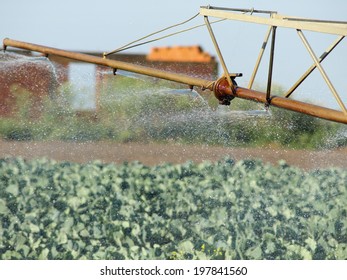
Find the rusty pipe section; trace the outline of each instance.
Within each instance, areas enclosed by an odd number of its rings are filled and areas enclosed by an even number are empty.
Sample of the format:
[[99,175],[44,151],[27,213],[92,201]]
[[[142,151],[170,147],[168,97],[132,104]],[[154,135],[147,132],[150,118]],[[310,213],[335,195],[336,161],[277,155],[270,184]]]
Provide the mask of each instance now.
[[100,57],[74,52],[68,51],[35,44],[13,40],[6,37],[3,41],[4,48],[5,47],[9,46],[33,51],[42,53],[48,55],[55,55],[75,60],[82,61],[94,64],[110,67],[114,69],[118,69],[154,77],[185,84],[192,86],[200,87],[204,89],[208,89],[212,90],[213,86],[210,81],[203,79],[193,77],[186,75],[173,73],[152,68],[133,64]]
[[[344,112],[335,110],[320,106],[298,101],[292,100],[283,97],[273,96],[271,98],[271,105],[277,107],[301,113],[315,117],[324,119],[336,122],[347,124],[347,116]],[[235,97],[251,100],[267,104],[266,94],[260,92],[240,87],[236,89]]]
[[[271,96],[270,102],[272,106],[278,107],[312,116],[336,122],[347,124],[347,115],[343,112],[332,109],[299,101],[291,100],[287,98],[283,97],[275,96]],[[270,101],[267,98],[267,94],[261,92],[240,87],[236,87],[234,95],[231,89],[228,85],[226,79],[222,78],[215,82],[215,86],[214,91],[217,98],[221,100],[226,100],[230,95],[231,99],[236,97],[266,104]]]
[[[266,104],[269,102],[266,93],[239,87],[235,83],[233,92],[226,78],[223,77],[216,81],[211,81],[193,77],[186,75],[173,73],[151,68],[99,57],[73,52],[48,47],[19,41],[6,38],[3,42],[4,47],[10,46],[42,53],[49,55],[50,54],[72,59],[109,67],[154,77],[176,82],[199,87],[213,91],[217,99],[223,104],[229,105],[232,99],[236,97]],[[339,111],[323,107],[282,97],[271,96],[271,105],[277,107],[297,112],[332,121],[347,124],[347,114]]]

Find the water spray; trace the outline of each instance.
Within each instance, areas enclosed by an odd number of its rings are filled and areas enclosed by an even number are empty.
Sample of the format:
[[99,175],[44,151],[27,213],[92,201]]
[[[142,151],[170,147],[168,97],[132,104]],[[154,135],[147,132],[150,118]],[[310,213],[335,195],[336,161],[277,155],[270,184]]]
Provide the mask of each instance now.
[[[54,55],[75,60],[108,67],[112,69],[114,74],[117,74],[117,70],[124,70],[130,72],[176,82],[187,85],[191,90],[195,87],[212,92],[221,105],[230,105],[233,98],[239,98],[253,101],[265,104],[265,108],[273,106],[336,122],[347,124],[347,109],[328,77],[320,63],[324,60],[329,53],[338,45],[347,34],[347,22],[306,19],[279,15],[277,12],[270,11],[248,10],[214,7],[209,6],[200,8],[200,15],[204,16],[205,24],[208,28],[212,40],[216,48],[217,54],[222,65],[224,74],[220,78],[214,81],[193,77],[183,74],[179,74],[143,66],[133,64],[119,61],[107,58],[106,53],[101,57],[63,50],[35,44],[13,40],[7,38],[3,40],[4,50],[9,46],[41,53],[47,56]],[[259,24],[268,25],[269,27],[267,35],[262,47],[248,88],[238,86],[235,78],[242,77],[241,73],[230,74],[224,62],[208,18],[210,16],[225,19],[241,21]],[[314,64],[284,96],[275,96],[271,94],[271,85],[275,47],[276,30],[279,26],[296,30],[299,36],[314,62]],[[309,103],[288,99],[292,93],[311,73],[316,68],[320,71],[329,88],[341,109],[337,110],[328,108]],[[302,30],[307,30],[317,32],[338,35],[338,40],[319,58],[317,58],[304,35]],[[255,77],[267,43],[271,33],[272,42],[271,46],[268,79],[268,87],[265,93],[251,89]],[[260,13],[270,17],[256,16]]]

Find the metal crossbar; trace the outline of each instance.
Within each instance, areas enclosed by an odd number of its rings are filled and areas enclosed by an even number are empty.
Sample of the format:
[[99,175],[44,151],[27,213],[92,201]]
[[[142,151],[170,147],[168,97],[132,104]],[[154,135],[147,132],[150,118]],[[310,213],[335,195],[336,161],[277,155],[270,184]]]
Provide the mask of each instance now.
[[254,13],[269,14],[271,14],[269,15],[278,13],[276,11],[264,10],[258,10],[253,8],[249,9],[230,8],[225,7],[207,6],[202,6],[199,8],[214,10],[229,11],[236,12],[249,13],[253,14]]
[[276,13],[271,13],[270,17],[266,17],[256,16],[251,14],[237,13],[233,12],[230,10],[222,10],[221,8],[217,9],[218,8],[212,9],[207,7],[200,7],[200,15],[221,18],[246,22],[267,25],[288,28],[304,30],[339,35],[347,36],[347,22],[321,21],[315,21],[311,19],[297,18],[280,15]]

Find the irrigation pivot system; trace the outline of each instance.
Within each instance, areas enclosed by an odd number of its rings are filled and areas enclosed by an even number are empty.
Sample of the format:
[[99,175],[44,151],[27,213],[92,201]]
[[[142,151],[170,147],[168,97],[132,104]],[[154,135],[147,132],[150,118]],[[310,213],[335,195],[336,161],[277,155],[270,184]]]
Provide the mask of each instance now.
[[[115,74],[118,69],[177,82],[188,85],[191,88],[196,87],[213,92],[220,104],[227,105],[235,98],[240,98],[263,103],[267,106],[274,106],[333,121],[347,124],[347,110],[343,101],[325,71],[321,63],[335,48],[344,38],[347,34],[347,22],[320,20],[279,15],[276,11],[269,11],[250,9],[237,9],[208,6],[200,7],[199,15],[204,17],[204,24],[208,30],[223,70],[223,75],[218,79],[213,81],[192,77],[188,75],[174,73],[128,63],[122,62],[107,58],[108,54],[104,53],[103,57],[94,56],[18,41],[7,38],[3,40],[4,49],[9,46],[39,52],[48,55],[54,55],[113,68]],[[241,87],[237,85],[235,79],[243,74],[237,73],[231,74],[226,65],[214,34],[209,17],[225,20],[234,20],[263,25],[267,25],[268,29],[252,74],[248,87]],[[313,61],[312,65],[288,91],[282,96],[273,96],[271,90],[276,34],[277,28],[287,28],[295,30],[303,43]],[[304,102],[294,100],[290,98],[292,94],[299,86],[315,69],[318,69],[328,86],[340,109],[336,110]],[[319,57],[317,57],[305,36],[303,31],[310,31],[336,35],[338,39]],[[266,92],[260,92],[252,89],[253,84],[266,47],[271,36],[271,45],[269,63],[267,87]]]

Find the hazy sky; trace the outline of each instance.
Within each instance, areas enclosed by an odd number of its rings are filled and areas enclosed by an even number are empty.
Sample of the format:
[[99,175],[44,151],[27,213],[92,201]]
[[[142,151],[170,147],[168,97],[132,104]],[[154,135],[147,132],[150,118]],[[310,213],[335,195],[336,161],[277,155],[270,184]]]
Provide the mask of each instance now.
[[[199,6],[206,5],[239,8],[249,8],[273,10],[283,14],[314,18],[347,21],[347,0],[245,0],[233,1],[211,0],[207,2],[203,0],[177,0],[173,1],[153,0],[140,1],[130,0],[125,1],[97,0],[61,0],[57,1],[41,0],[13,0],[9,1],[1,0],[1,17],[0,38],[10,38],[64,49],[75,50],[109,51],[149,33],[184,20],[199,12]],[[228,21],[213,25],[214,30],[230,72],[242,72],[245,76],[237,81],[241,85],[246,85],[252,72],[258,53],[268,27]],[[312,63],[311,58],[294,30],[278,29],[278,38],[276,42],[276,51],[274,71],[274,82],[287,88],[291,86]],[[327,72],[346,104],[347,102],[347,80],[344,76],[347,71],[347,42],[343,41],[333,54],[323,64]],[[193,31],[134,49],[132,52],[147,53],[152,46],[187,45],[200,45],[207,51],[215,55],[215,51],[206,28],[201,28]],[[314,99],[319,103],[326,103],[330,106],[336,107],[336,103],[317,70],[315,75],[305,83],[295,95],[295,98],[309,98]],[[318,56],[335,40],[335,36],[306,32],[307,37]],[[266,84],[268,54],[264,58],[257,81],[261,86]],[[203,23],[203,18],[199,17],[187,25],[183,28]]]

